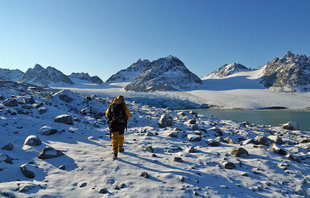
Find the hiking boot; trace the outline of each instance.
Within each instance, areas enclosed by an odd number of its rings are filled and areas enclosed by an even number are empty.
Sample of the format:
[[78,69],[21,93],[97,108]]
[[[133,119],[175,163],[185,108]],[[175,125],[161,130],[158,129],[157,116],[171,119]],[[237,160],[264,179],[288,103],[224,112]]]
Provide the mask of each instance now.
[[118,155],[119,154],[113,154],[113,160],[116,160]]
[[120,153],[124,152],[124,148],[120,148],[119,151]]

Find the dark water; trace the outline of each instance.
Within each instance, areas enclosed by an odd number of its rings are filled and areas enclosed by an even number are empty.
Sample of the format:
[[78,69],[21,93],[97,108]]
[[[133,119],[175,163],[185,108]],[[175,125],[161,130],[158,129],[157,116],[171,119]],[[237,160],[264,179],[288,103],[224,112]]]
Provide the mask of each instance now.
[[281,110],[225,110],[203,109],[194,109],[197,113],[209,116],[212,115],[215,117],[222,119],[240,121],[240,122],[247,121],[251,123],[267,125],[272,125],[276,126],[280,124],[286,123],[290,121],[297,121],[299,124],[301,130],[310,131],[310,112]]

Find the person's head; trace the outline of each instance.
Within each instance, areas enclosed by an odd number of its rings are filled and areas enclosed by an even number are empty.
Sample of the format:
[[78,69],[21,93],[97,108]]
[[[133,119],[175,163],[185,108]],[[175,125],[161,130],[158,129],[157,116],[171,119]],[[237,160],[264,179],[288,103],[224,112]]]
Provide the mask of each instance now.
[[124,102],[124,97],[121,95],[116,98],[118,99],[123,102]]

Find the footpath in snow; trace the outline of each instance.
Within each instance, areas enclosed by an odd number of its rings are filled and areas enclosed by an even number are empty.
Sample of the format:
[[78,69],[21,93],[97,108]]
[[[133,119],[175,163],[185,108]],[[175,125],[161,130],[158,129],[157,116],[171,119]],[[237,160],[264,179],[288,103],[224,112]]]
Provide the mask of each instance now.
[[24,84],[1,82],[0,94],[0,195],[7,197],[194,197],[310,197],[310,132],[298,130],[292,123],[283,127],[264,126],[217,119],[199,115],[194,112],[181,112],[144,105],[134,102],[126,102],[132,114],[125,137],[125,152],[120,154],[118,159],[113,162],[109,132],[104,113],[112,98],[104,98],[93,95],[89,96],[80,95],[68,90],[45,89]]

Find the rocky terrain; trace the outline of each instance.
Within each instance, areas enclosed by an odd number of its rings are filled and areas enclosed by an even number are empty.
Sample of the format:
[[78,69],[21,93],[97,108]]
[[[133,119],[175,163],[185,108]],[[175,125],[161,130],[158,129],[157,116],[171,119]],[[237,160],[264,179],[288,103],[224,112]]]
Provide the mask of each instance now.
[[17,81],[24,73],[21,71],[17,69],[13,70],[8,69],[4,69],[0,68],[0,80],[9,81]]
[[64,74],[60,71],[52,67],[43,68],[41,65],[37,64],[33,67],[35,68],[30,68],[17,80],[20,82],[24,82],[33,84],[38,85],[44,86],[48,86],[53,83],[62,83],[73,84],[73,83],[69,78],[69,77]]
[[113,161],[109,134],[104,113],[112,99],[93,96],[84,96],[68,91],[43,88],[23,83],[0,81],[0,88],[0,195],[7,197],[126,197],[130,196],[141,197],[259,197],[310,197],[310,191],[310,132],[298,130],[298,123],[290,122],[279,127],[257,125],[246,122],[241,123],[203,116],[193,112],[175,111],[142,105],[133,101],[127,103],[132,115],[125,136],[125,152],[120,154],[118,159]]
[[293,54],[292,52],[288,51],[284,57],[280,58],[276,58],[272,61],[267,63],[262,71],[260,75],[261,81],[265,86],[267,88],[277,91],[286,91],[290,92],[297,91],[310,91],[310,58],[305,55]]
[[210,74],[202,78],[202,79],[213,78],[224,78],[237,72],[245,71],[249,71],[251,70],[243,65],[237,63],[233,63],[231,64],[225,64],[218,69],[213,72]]
[[165,91],[180,90],[192,88],[196,86],[201,85],[201,80],[194,74],[187,69],[182,61],[177,58],[172,56],[167,56],[169,57],[159,59],[151,62],[148,69],[141,73],[131,82],[125,87],[125,90],[140,92],[157,91]]
[[97,76],[91,76],[87,73],[81,72],[83,73],[73,73],[67,77],[81,80],[84,80],[95,83],[96,84],[103,84],[103,83],[102,79]]

